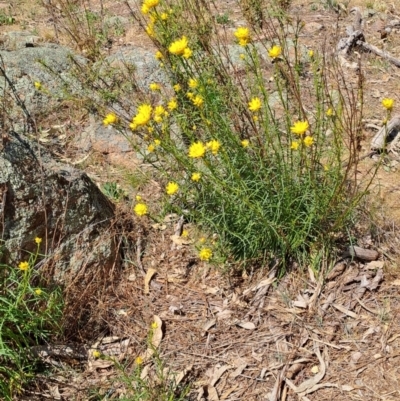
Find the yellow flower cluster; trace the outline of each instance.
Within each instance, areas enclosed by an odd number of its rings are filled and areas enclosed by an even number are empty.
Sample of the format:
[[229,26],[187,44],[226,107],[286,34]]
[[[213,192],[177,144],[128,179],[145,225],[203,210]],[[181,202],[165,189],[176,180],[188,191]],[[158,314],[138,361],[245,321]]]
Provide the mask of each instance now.
[[261,107],[262,106],[261,101],[258,97],[253,97],[248,104],[249,110],[253,112],[257,112]]
[[238,27],[234,34],[237,39],[240,46],[246,46],[251,40],[250,32],[248,28],[246,27]]
[[159,4],[159,0],[144,0],[142,5],[141,10],[143,14],[148,14],[152,8],[154,8]]
[[189,148],[189,157],[194,158],[200,158],[204,156],[206,151],[206,148],[202,142],[194,142]]
[[307,130],[308,130],[309,126],[309,125],[308,121],[296,121],[290,128],[291,132],[300,136],[304,135]]
[[117,122],[117,117],[114,113],[110,113],[106,115],[106,116],[103,120],[104,127],[105,126],[107,126],[113,124]]
[[173,195],[179,191],[179,185],[177,183],[173,182],[169,182],[166,186],[166,193],[169,195]]
[[274,59],[278,58],[281,54],[282,52],[282,48],[279,46],[275,45],[270,49],[269,49],[268,53],[271,58]]
[[195,182],[198,182],[201,178],[201,173],[197,172],[194,172],[191,177],[191,180]]
[[27,271],[29,268],[29,262],[25,261],[21,262],[20,261],[18,268],[19,266],[19,269],[23,271]]
[[130,125],[130,129],[134,130],[139,127],[144,126],[150,121],[152,112],[153,110],[152,106],[148,104],[143,104],[138,107],[137,112]]
[[146,215],[148,212],[148,208],[146,204],[142,202],[140,202],[136,204],[134,208],[134,212],[136,215],[141,217],[142,216]]
[[199,255],[200,260],[205,261],[207,261],[211,259],[212,255],[212,250],[209,248],[204,248],[200,250]]
[[393,109],[394,103],[394,99],[390,98],[384,98],[382,101],[382,106],[386,109],[390,111]]
[[189,59],[192,55],[192,51],[188,46],[188,40],[186,36],[182,36],[182,38],[175,41],[170,45],[168,49],[171,54],[179,56],[184,56],[182,57]]

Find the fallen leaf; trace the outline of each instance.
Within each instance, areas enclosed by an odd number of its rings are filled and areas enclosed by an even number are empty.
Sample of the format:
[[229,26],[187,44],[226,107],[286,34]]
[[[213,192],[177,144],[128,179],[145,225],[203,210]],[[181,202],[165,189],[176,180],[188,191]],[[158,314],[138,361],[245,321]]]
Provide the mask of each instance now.
[[174,380],[174,385],[178,385],[183,379],[187,374],[188,372],[192,370],[192,365],[190,365],[182,371],[177,374]]
[[216,316],[218,320],[220,320],[230,318],[233,312],[234,311],[230,310],[227,309],[217,313]]
[[208,395],[207,401],[219,401],[219,397],[216,389],[215,388],[215,387],[209,385],[207,389]]
[[216,319],[212,319],[210,320],[209,320],[204,324],[202,328],[203,330],[202,336],[206,335],[207,331],[216,324],[217,320]]
[[364,266],[364,269],[371,270],[373,270],[383,268],[385,262],[377,260],[379,261],[372,261],[368,263]]
[[247,330],[255,330],[256,328],[255,324],[251,322],[240,322],[236,323],[236,325]]
[[150,293],[149,284],[154,275],[157,273],[157,270],[152,268],[149,268],[144,279],[144,292],[147,296]]
[[230,378],[233,379],[234,379],[238,376],[241,375],[244,370],[247,366],[247,363],[245,363],[238,366],[236,370],[230,374]]
[[177,235],[173,234],[175,235],[171,235],[170,237],[173,243],[177,245],[188,245],[193,243],[193,240]]
[[219,368],[217,367],[214,367],[213,374],[210,380],[210,385],[213,386],[215,385],[224,373],[228,370],[232,368],[232,367],[228,365],[225,365]]
[[354,318],[358,318],[359,316],[355,313],[347,309],[343,306],[339,304],[332,303],[332,306],[336,308],[336,309],[350,317]]

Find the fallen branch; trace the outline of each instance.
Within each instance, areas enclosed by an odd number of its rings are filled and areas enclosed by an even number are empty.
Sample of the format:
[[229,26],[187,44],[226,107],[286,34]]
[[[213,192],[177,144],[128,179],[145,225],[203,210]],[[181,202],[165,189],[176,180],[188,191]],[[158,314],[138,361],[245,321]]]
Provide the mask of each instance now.
[[365,50],[369,51],[383,58],[400,68],[400,60],[394,57],[390,54],[366,42],[362,29],[362,17],[360,9],[356,7],[351,10],[355,15],[355,17],[352,25],[347,28],[348,37],[340,39],[337,48],[337,52],[341,65],[353,69],[358,69],[358,63],[351,63],[346,60],[346,58],[350,52],[353,47],[358,46]]

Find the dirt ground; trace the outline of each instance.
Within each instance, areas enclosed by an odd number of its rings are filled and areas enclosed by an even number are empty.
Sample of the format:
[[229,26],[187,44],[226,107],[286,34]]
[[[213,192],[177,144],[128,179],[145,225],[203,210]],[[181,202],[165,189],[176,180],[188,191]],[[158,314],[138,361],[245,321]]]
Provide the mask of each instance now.
[[[105,333],[107,341],[83,335],[86,345],[98,348],[105,354],[117,356],[122,360],[144,354],[151,321],[162,321],[160,355],[172,372],[181,373],[191,384],[190,400],[311,400],[379,400],[392,401],[400,399],[400,328],[399,275],[400,175],[397,154],[389,154],[374,180],[367,203],[374,205],[374,216],[364,215],[363,224],[368,227],[358,239],[358,245],[379,251],[379,260],[366,261],[346,259],[338,261],[331,272],[322,260],[322,270],[318,275],[310,269],[294,269],[278,282],[271,265],[253,271],[228,274],[220,268],[198,261],[193,250],[198,241],[212,242],[212,238],[202,238],[196,227],[188,226],[188,244],[177,244],[171,238],[176,229],[177,216],[170,216],[163,226],[152,226],[134,220],[136,231],[130,234],[129,240],[137,244],[142,258],[132,255],[131,267],[125,268],[105,296],[98,298],[99,320],[107,320],[109,332]],[[350,10],[356,6],[361,7],[365,22],[364,33],[368,42],[400,58],[400,28],[394,28],[386,37],[382,30],[390,20],[400,20],[400,1],[387,2],[358,0],[340,3],[316,1],[295,1],[290,4],[289,13],[294,16],[300,15],[305,24],[302,42],[311,49],[335,48],[339,37],[346,37],[346,27],[354,21]],[[78,366],[71,364],[58,369],[52,378],[39,380],[37,390],[27,394],[25,399],[45,399],[88,400],[88,389],[93,388],[105,393],[111,388],[116,399],[123,387],[109,381],[116,373],[110,364],[93,358],[89,353],[89,358]],[[380,104],[383,97],[395,98],[394,115],[400,108],[400,70],[388,61],[370,53],[359,52],[365,80],[364,128],[363,153],[369,153],[371,140],[386,115]],[[57,37],[46,9],[38,2],[31,0],[0,1],[0,9],[9,10],[16,20],[13,24],[0,26],[0,32],[26,30],[48,40],[72,46],[66,37]],[[108,52],[112,53],[128,43],[147,48],[152,44],[133,21],[122,35],[115,37]],[[229,16],[228,28],[232,31],[244,20],[237,2],[233,0],[216,0],[217,14]],[[101,9],[110,15],[129,17],[129,12],[122,1],[87,1],[93,11]],[[105,181],[114,180],[124,184],[124,177],[119,174],[118,166],[105,166],[100,154],[96,160],[106,173]],[[359,166],[361,177],[375,161],[367,156]],[[122,216],[130,215],[129,205],[118,205]],[[152,183],[142,190],[157,193],[157,183]],[[87,168],[94,170],[99,166],[93,165]],[[149,377],[154,367],[149,366]],[[353,73],[348,70],[349,80]]]

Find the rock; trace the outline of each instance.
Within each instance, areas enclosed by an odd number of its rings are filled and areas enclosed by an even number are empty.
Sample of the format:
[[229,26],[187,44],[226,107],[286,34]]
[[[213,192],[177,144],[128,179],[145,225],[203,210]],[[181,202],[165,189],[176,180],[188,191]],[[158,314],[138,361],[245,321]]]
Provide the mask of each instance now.
[[2,39],[4,50],[8,50],[10,51],[24,48],[29,47],[33,47],[41,41],[40,37],[32,33],[28,32],[11,31],[3,34],[3,39]]
[[[80,87],[78,80],[74,78],[71,73],[73,64],[72,57],[83,65],[87,62],[83,57],[74,55],[70,49],[56,45],[48,44],[42,47],[33,47],[23,48],[13,51],[0,51],[0,56],[4,63],[5,70],[8,80],[0,75],[0,89],[3,93],[4,87],[10,95],[10,99],[15,99],[14,90],[32,116],[42,115],[50,111],[69,95],[66,95],[65,87],[70,85],[70,92],[75,93],[79,93]],[[16,106],[9,110],[9,117],[14,124],[22,124],[26,117],[23,113],[20,107]],[[34,87],[34,82],[41,82],[43,90],[39,91]],[[13,90],[10,86],[9,82],[13,84]],[[14,128],[19,131],[19,127]]]
[[17,266],[20,261],[28,260],[30,254],[36,250],[35,237],[43,238],[40,253],[46,255],[43,262],[52,264],[55,280],[62,283],[67,273],[74,275],[83,269],[90,272],[94,269],[110,269],[118,259],[116,248],[110,229],[114,213],[113,206],[86,174],[67,165],[57,162],[48,151],[27,138],[11,132],[0,151],[0,231],[2,235],[2,249],[0,255],[0,263]]
[[145,49],[137,47],[127,47],[106,58],[105,63],[110,65],[112,67],[122,67],[125,65],[135,66],[136,81],[141,90],[149,90],[149,83],[156,82],[168,88],[171,86],[167,75],[160,67],[160,62],[154,58],[155,51],[151,52]]

